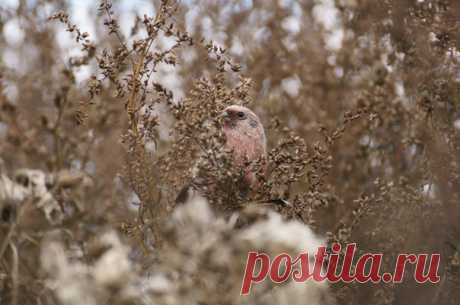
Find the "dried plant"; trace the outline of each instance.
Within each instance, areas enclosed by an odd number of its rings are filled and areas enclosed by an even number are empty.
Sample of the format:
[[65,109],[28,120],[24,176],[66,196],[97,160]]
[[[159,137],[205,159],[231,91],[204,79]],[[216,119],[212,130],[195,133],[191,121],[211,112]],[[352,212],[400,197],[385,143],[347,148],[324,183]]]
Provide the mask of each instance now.
[[[151,9],[128,11],[122,2],[100,1],[88,11],[86,23],[77,21],[81,10],[71,1],[20,1],[0,7],[0,304],[74,304],[83,300],[89,304],[190,303],[327,303],[336,298],[339,304],[395,304],[413,302],[424,304],[456,304],[460,281],[459,262],[460,236],[458,204],[460,195],[459,29],[460,4],[453,0],[317,1],[152,1]],[[374,251],[387,255],[383,269],[390,270],[398,252],[442,253],[441,284],[419,286],[409,278],[399,285],[334,284],[317,290],[301,290],[301,296],[292,297],[289,285],[279,287],[263,286],[254,298],[244,300],[235,295],[245,251],[252,247],[276,252],[298,241],[299,231],[288,231],[292,222],[331,241],[356,242],[360,253]],[[268,139],[267,172],[261,160],[252,164],[262,187],[249,197],[239,196],[241,173],[233,165],[217,115],[232,103],[249,107],[261,118]],[[175,207],[175,198],[199,166],[217,185],[207,197],[210,205]],[[274,237],[278,229],[290,237],[272,244],[259,237],[243,242],[243,234],[254,232]],[[288,207],[274,203],[274,198],[291,203]],[[208,259],[218,257],[211,265],[203,266]]]

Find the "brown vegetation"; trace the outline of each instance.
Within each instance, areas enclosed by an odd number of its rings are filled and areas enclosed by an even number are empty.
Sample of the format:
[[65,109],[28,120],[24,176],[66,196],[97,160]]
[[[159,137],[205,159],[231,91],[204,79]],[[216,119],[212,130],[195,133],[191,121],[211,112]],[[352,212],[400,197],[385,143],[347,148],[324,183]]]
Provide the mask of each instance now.
[[[125,13],[118,2],[100,1],[97,11],[91,11],[91,24],[75,24],[69,1],[18,1],[18,6],[0,5],[0,178],[0,286],[0,304],[185,304],[246,303],[250,304],[327,303],[336,298],[338,304],[458,304],[460,280],[460,124],[459,37],[460,2],[453,0],[232,1],[153,1],[155,10],[144,12],[133,18],[128,36],[120,27],[120,16]],[[237,294],[245,250],[255,247],[275,252],[281,249],[296,250],[288,240],[269,243],[244,239],[245,233],[255,229],[270,235],[273,222],[290,229],[285,231],[296,242],[299,233],[286,224],[305,224],[319,236],[326,236],[329,242],[357,242],[360,253],[372,251],[386,254],[385,271],[391,271],[397,253],[441,253],[440,283],[419,285],[408,275],[402,284],[336,284],[313,293],[310,287],[301,293],[264,286],[252,299],[241,299]],[[226,187],[237,179],[226,154],[218,121],[214,119],[226,106],[237,103],[247,105],[259,115],[266,129],[269,151],[267,176],[259,193],[248,199],[238,198],[235,188]],[[174,198],[190,177],[197,158],[207,156],[202,164],[221,185],[209,199],[217,217],[204,206],[193,213],[189,205],[174,214]],[[321,7],[334,4],[335,22],[327,24],[320,22]],[[284,198],[293,205],[286,207],[258,204],[273,198]],[[64,34],[74,40],[71,56],[59,41]],[[243,224],[232,227],[232,212],[242,213]],[[277,215],[261,209],[275,209],[285,220],[276,222]],[[11,33],[12,24],[19,24],[21,33]],[[117,264],[119,273],[111,274],[109,269]],[[15,191],[7,191],[5,185],[14,185]]]

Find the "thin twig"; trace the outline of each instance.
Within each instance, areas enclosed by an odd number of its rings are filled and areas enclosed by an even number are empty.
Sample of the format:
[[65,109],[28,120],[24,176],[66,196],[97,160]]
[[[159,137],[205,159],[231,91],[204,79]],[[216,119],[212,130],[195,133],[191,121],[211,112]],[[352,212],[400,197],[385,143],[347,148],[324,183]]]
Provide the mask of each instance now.
[[16,223],[11,223],[7,234],[6,234],[5,238],[2,243],[0,249],[0,260],[1,260],[5,252],[7,247],[10,242],[11,237],[14,230],[15,224]]
[[18,278],[18,266],[19,264],[17,247],[11,242],[9,243],[12,253],[12,260],[13,260],[11,276],[12,282],[12,292],[11,305],[17,305],[18,303],[18,287],[19,283]]

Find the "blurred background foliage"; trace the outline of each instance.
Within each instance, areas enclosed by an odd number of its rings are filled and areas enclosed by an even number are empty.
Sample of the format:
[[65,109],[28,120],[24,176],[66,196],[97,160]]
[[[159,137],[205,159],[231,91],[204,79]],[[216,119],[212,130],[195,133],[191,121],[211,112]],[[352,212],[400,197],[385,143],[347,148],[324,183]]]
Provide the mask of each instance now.
[[[76,1],[7,0],[0,3],[0,141],[1,173],[13,177],[16,170],[26,168],[41,170],[59,181],[68,173],[69,185],[56,183],[49,189],[63,213],[63,221],[58,224],[39,218],[33,209],[23,209],[13,217],[4,213],[0,242],[14,244],[18,251],[20,265],[13,281],[9,251],[0,251],[0,290],[5,296],[0,303],[15,300],[20,304],[53,304],[58,300],[42,299],[44,273],[33,269],[39,265],[40,242],[55,230],[68,231],[73,241],[82,246],[108,227],[118,229],[127,242],[144,251],[136,259],[154,264],[150,239],[160,243],[163,223],[172,211],[174,196],[190,175],[194,155],[177,136],[198,136],[199,127],[187,134],[186,121],[201,122],[234,101],[244,101],[260,116],[266,128],[269,148],[283,158],[287,171],[295,173],[295,166],[302,164],[301,175],[291,181],[288,174],[279,181],[290,185],[275,190],[293,203],[293,207],[280,212],[287,218],[297,219],[331,241],[356,242],[360,252],[386,253],[384,271],[392,271],[394,257],[399,253],[442,253],[441,283],[418,285],[410,276],[401,284],[333,284],[331,290],[338,304],[457,304],[459,299],[460,195],[460,85],[459,52],[460,2],[453,0],[321,0],[161,1]],[[289,163],[283,150],[294,150],[303,144],[307,145],[301,157]],[[85,179],[84,191],[71,189]],[[13,299],[14,286],[21,294]],[[70,178],[81,174],[75,183]]]

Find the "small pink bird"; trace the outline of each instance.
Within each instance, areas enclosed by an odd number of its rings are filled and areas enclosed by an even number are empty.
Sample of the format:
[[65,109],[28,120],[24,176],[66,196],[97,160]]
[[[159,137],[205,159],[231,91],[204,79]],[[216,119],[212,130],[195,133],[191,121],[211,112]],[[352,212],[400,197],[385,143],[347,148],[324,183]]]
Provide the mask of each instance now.
[[[232,152],[232,158],[235,166],[239,167],[243,172],[245,190],[241,190],[242,194],[247,195],[249,190],[256,190],[260,184],[256,176],[256,170],[250,164],[260,160],[263,167],[266,157],[266,139],[264,129],[257,115],[253,111],[243,106],[233,105],[224,109],[221,115],[223,119],[223,131],[226,139],[225,148]],[[203,195],[202,188],[208,186],[209,183],[201,181],[200,177],[194,177],[189,185],[183,188],[176,199],[176,203],[185,203],[195,196],[197,191],[199,195]],[[264,172],[264,167],[261,172]]]
[[224,120],[223,130],[226,137],[226,147],[233,152],[234,161],[236,166],[245,167],[244,175],[246,183],[253,189],[257,189],[259,183],[257,180],[256,173],[250,167],[246,166],[249,163],[266,158],[266,139],[264,129],[257,115],[249,109],[245,107],[236,105],[228,106],[222,113]]

